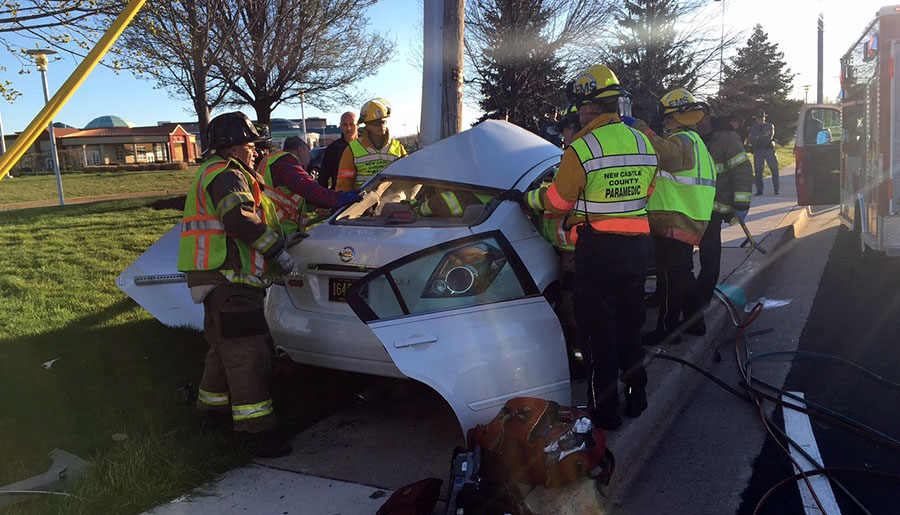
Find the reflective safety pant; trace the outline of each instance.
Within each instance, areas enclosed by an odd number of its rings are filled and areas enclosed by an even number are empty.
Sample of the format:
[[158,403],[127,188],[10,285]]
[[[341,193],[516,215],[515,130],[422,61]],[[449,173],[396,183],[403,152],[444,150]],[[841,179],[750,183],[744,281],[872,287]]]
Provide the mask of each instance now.
[[575,254],[576,275],[575,296],[575,315],[585,341],[581,348],[589,367],[590,377],[588,383],[588,406],[600,417],[610,416],[617,411],[619,403],[617,374],[620,369],[622,382],[633,388],[643,390],[646,386],[647,378],[641,346],[640,331],[645,319],[644,286],[647,258],[646,236],[629,236],[594,232],[591,228],[582,226],[578,230],[578,237]]
[[258,433],[275,427],[277,423],[273,409],[269,386],[274,364],[274,347],[264,315],[264,289],[235,284],[216,286],[204,300],[204,335],[210,346],[199,388],[197,407],[202,411],[231,412],[235,431]]

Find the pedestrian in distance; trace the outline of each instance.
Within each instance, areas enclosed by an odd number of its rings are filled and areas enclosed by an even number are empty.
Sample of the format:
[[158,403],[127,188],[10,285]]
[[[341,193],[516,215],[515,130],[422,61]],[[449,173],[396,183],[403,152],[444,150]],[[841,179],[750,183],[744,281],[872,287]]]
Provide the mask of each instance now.
[[208,147],[186,199],[179,246],[178,269],[185,272],[193,301],[204,304],[204,336],[210,346],[199,386],[197,407],[208,418],[215,420],[230,416],[235,431],[246,435],[257,455],[263,457],[283,456],[291,452],[290,440],[278,427],[268,386],[273,372],[274,348],[263,310],[266,289],[277,276],[294,272],[294,262],[287,250],[288,243],[279,224],[274,203],[263,192],[263,182],[253,169],[256,157],[255,145],[261,137],[249,119],[239,111],[216,116],[208,126]]
[[330,209],[335,209],[362,200],[357,191],[337,192],[323,187],[310,177],[305,168],[309,163],[310,149],[307,143],[299,136],[291,136],[285,140],[282,151],[271,154],[261,161],[258,167],[266,186],[265,193],[275,204],[279,221],[286,235],[307,230],[307,202]]
[[649,136],[658,157],[660,170],[655,181],[655,188],[647,206],[650,229],[653,236],[657,283],[660,305],[656,330],[644,335],[642,343],[646,345],[675,344],[680,343],[681,337],[678,331],[682,312],[687,306],[689,291],[694,286],[692,248],[699,244],[710,220],[715,194],[716,178],[714,161],[697,131],[697,125],[708,110],[708,106],[694,97],[692,93],[684,89],[675,89],[663,96],[659,106],[663,119],[664,138],[659,136],[643,121],[630,119],[625,122]]
[[321,186],[333,189],[336,188],[337,174],[341,158],[344,151],[350,143],[358,138],[358,132],[357,117],[356,113],[348,111],[342,114],[340,118],[340,124],[341,136],[327,146],[322,158],[322,165],[318,179],[318,182]]
[[385,121],[391,114],[390,104],[384,98],[376,98],[367,102],[362,106],[359,118],[359,123],[364,124],[364,129],[358,139],[351,141],[342,154],[337,175],[337,185],[335,189],[339,191],[358,190],[373,176],[397,159],[406,156],[407,152],[400,142],[391,138],[390,133]]
[[577,324],[584,336],[580,344],[589,368],[588,407],[597,426],[606,429],[617,429],[623,422],[619,412],[618,375],[625,385],[626,416],[637,417],[647,408],[646,388],[647,378],[640,342],[640,330],[644,322],[643,287],[647,261],[646,242],[650,229],[646,209],[651,182],[657,169],[657,157],[647,136],[622,124],[618,112],[619,98],[626,94],[613,71],[605,66],[594,65],[581,72],[567,89],[567,96],[576,106],[582,128],[562,156],[559,171],[551,184],[539,194],[541,207],[558,217],[567,217],[564,227],[575,244],[575,280],[574,307]]
[[764,110],[760,110],[754,119],[755,123],[750,128],[748,138],[754,158],[754,167],[756,187],[756,195],[762,195],[764,190],[764,165],[768,164],[772,177],[774,194],[779,195],[779,167],[775,153],[774,144],[775,128],[773,124],[766,121],[766,114]]
[[737,223],[735,217],[739,217],[748,211],[751,203],[752,169],[749,157],[745,151],[741,138],[726,119],[713,117],[708,112],[697,125],[697,131],[703,139],[716,167],[716,187],[712,215],[699,244],[700,267],[693,291],[689,296],[689,305],[684,317],[690,324],[686,330],[689,334],[702,335],[706,332],[703,311],[710,300],[719,277],[721,253],[721,228],[723,223]]

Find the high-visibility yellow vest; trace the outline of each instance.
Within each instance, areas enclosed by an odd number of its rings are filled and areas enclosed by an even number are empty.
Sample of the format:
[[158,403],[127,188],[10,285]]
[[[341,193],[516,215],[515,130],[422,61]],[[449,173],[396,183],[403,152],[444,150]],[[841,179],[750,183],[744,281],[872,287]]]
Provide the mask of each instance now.
[[560,250],[569,251],[575,251],[575,243],[572,239],[570,233],[565,226],[568,217],[558,217],[544,209],[543,203],[542,199],[546,190],[552,183],[552,182],[545,182],[538,188],[528,191],[525,195],[526,204],[534,211],[541,214],[542,217],[539,229],[540,234],[552,245]]
[[709,221],[712,212],[715,195],[716,180],[715,165],[712,158],[700,136],[695,131],[683,131],[671,135],[668,139],[679,137],[687,137],[693,142],[694,154],[694,168],[672,173],[660,170],[657,176],[654,192],[648,203],[648,209],[652,211],[667,211],[678,212],[696,221]]
[[[431,203],[435,202],[444,202],[451,217],[459,217],[463,216],[465,209],[469,205],[474,205],[474,202],[470,202],[464,207],[455,191],[443,191],[426,202],[418,209],[419,214],[423,216],[434,216],[434,210]],[[468,197],[473,197],[483,205],[490,201],[493,197],[489,194],[477,193],[471,193]]]
[[[186,271],[219,270],[228,281],[258,287],[269,287],[272,278],[281,271],[277,264],[270,265],[256,248],[263,248],[272,244],[282,235],[274,203],[263,194],[254,174],[247,171],[239,161],[232,159],[227,161],[216,154],[201,165],[195,177],[193,186],[187,194],[179,245],[178,270]],[[225,228],[207,191],[209,184],[230,165],[235,166],[243,172],[250,187],[256,213],[271,230],[266,231],[252,246],[226,234]],[[228,239],[232,241],[238,250],[242,267],[238,270],[220,269],[226,260]],[[241,196],[234,196],[229,203],[237,204],[242,202]]]
[[354,164],[356,168],[356,173],[354,189],[359,189],[371,176],[376,174],[392,162],[401,157],[402,153],[400,141],[395,140],[391,140],[389,144],[385,147],[381,149],[369,148],[364,147],[358,139],[350,142],[349,144],[354,160]]
[[586,184],[573,209],[572,217],[585,218],[590,215],[603,215],[603,219],[592,220],[591,225],[596,231],[621,233],[648,234],[647,208],[649,187],[657,168],[657,157],[648,136],[621,123],[611,123],[596,128],[571,144],[586,173]]
[[276,152],[267,156],[263,164],[263,176],[266,187],[264,193],[275,203],[277,217],[285,235],[294,233],[301,229],[305,230],[307,221],[306,202],[305,198],[285,186],[274,187],[274,183],[271,168],[278,159],[292,154],[288,152]]

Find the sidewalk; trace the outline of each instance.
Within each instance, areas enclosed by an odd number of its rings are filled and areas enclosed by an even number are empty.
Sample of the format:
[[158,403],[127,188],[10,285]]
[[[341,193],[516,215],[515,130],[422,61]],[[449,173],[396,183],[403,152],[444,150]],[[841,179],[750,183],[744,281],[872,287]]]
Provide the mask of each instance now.
[[[444,402],[435,396],[413,390],[380,392],[386,397],[349,407],[295,436],[293,453],[287,457],[269,460],[258,459],[252,464],[225,473],[221,479],[147,513],[155,515],[256,513],[267,514],[374,514],[392,491],[421,478],[432,477],[443,479],[442,499],[446,494],[452,448],[463,444],[454,416]],[[552,490],[537,486],[525,500],[536,514],[562,514],[605,513],[611,502],[616,503],[658,444],[667,427],[686,400],[684,395],[700,377],[684,367],[651,357],[658,349],[648,349],[649,407],[639,419],[627,420],[621,429],[608,433],[608,446],[616,456],[617,466],[611,485],[601,497],[591,480]],[[781,195],[756,195],[746,223],[759,244],[770,252],[766,255],[739,247],[745,238],[740,226],[724,228],[720,283],[743,286],[749,302],[755,301],[780,253],[775,251],[793,236],[793,224],[802,219],[796,200],[793,166],[781,171]],[[711,359],[719,332],[729,323],[726,313],[718,302],[706,312],[708,332],[704,337],[685,336],[682,344],[663,348],[659,351],[703,365]],[[586,385],[576,380],[572,385],[574,404],[584,403]],[[443,502],[439,502],[434,514],[444,514]],[[648,329],[655,323],[655,313],[649,313]],[[771,179],[767,179],[766,191],[772,192]]]
[[[174,195],[183,195],[187,193],[187,190],[157,190],[159,191],[140,192],[124,194],[117,194],[68,198],[64,199],[66,205],[117,200],[145,198],[160,197]],[[0,211],[4,211],[42,207],[58,206],[59,202],[57,198],[50,200],[46,200],[0,204]]]

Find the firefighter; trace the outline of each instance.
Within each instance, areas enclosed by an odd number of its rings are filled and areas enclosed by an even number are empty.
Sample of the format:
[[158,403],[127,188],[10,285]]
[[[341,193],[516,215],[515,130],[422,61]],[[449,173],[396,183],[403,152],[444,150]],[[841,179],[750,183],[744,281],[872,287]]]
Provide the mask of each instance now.
[[482,206],[492,199],[492,195],[459,190],[440,189],[436,189],[426,202],[416,205],[415,210],[421,216],[447,218],[455,218],[463,216],[468,206],[475,205]]
[[584,336],[581,348],[589,367],[588,406],[597,425],[605,429],[615,429],[622,424],[617,386],[618,370],[622,370],[621,379],[625,384],[626,416],[637,417],[646,407],[646,376],[640,346],[640,330],[644,322],[643,288],[647,257],[646,240],[649,230],[646,208],[651,181],[657,169],[657,158],[652,145],[645,135],[622,124],[618,112],[618,99],[625,94],[614,72],[605,66],[594,65],[581,72],[567,89],[568,99],[577,105],[579,118],[583,126],[562,156],[559,171],[551,184],[541,195],[541,206],[557,216],[568,216],[565,226],[575,244],[575,284],[574,301],[577,324]]
[[263,311],[265,291],[276,275],[293,271],[294,263],[286,248],[286,242],[279,224],[274,203],[262,193],[262,179],[252,170],[256,156],[255,143],[261,138],[250,120],[239,111],[216,116],[208,125],[208,148],[203,152],[206,159],[200,166],[186,200],[178,253],[178,269],[186,272],[193,301],[204,304],[204,336],[210,345],[199,387],[197,407],[210,418],[230,413],[235,431],[248,435],[257,455],[265,458],[287,455],[292,450],[288,440],[281,432],[275,417],[268,385],[272,373],[274,348]]
[[663,96],[659,105],[663,119],[664,138],[657,135],[643,121],[628,118],[626,122],[649,136],[658,156],[660,170],[655,181],[655,188],[647,207],[654,247],[657,278],[657,291],[660,296],[660,307],[656,330],[643,336],[644,345],[679,344],[682,337],[676,332],[682,312],[685,308],[688,291],[693,283],[693,246],[699,244],[710,219],[715,193],[715,164],[696,128],[709,106],[699,101],[686,89],[675,89]]
[[[556,310],[566,334],[570,377],[582,379],[587,377],[583,362],[579,362],[576,355],[580,350],[579,346],[583,338],[576,321],[574,300],[575,288],[575,245],[566,229],[567,216],[560,217],[549,211],[545,211],[542,202],[543,195],[552,182],[552,178],[524,195],[525,206],[534,214],[541,217],[539,227],[542,236],[556,249],[560,262],[559,297],[556,304]],[[559,134],[561,143],[566,147],[570,146],[575,139],[575,135],[581,128],[576,105],[572,104],[563,110],[562,115],[551,133]]]
[[319,207],[334,209],[361,200],[357,190],[337,192],[319,185],[305,170],[309,162],[310,148],[299,136],[287,137],[283,145],[283,151],[270,154],[259,163],[258,170],[263,177],[266,186],[265,193],[275,204],[279,221],[286,235],[306,230],[307,212],[307,201]]
[[384,98],[375,98],[365,103],[361,109],[358,123],[366,125],[357,140],[351,141],[341,156],[337,177],[336,190],[341,191],[358,190],[372,176],[376,174],[393,161],[407,155],[405,148],[399,141],[391,139],[390,134],[385,122],[391,113],[391,106]]
[[704,232],[699,245],[700,268],[693,291],[689,298],[690,302],[689,309],[685,313],[685,319],[692,323],[685,331],[691,334],[702,335],[706,332],[702,311],[711,298],[719,276],[721,252],[721,228],[723,223],[734,223],[734,218],[741,216],[748,211],[751,203],[751,189],[753,181],[753,171],[749,157],[745,151],[741,138],[727,119],[714,117],[706,114],[697,126],[697,131],[702,137],[715,164],[716,172],[716,183],[714,204],[709,224]]

